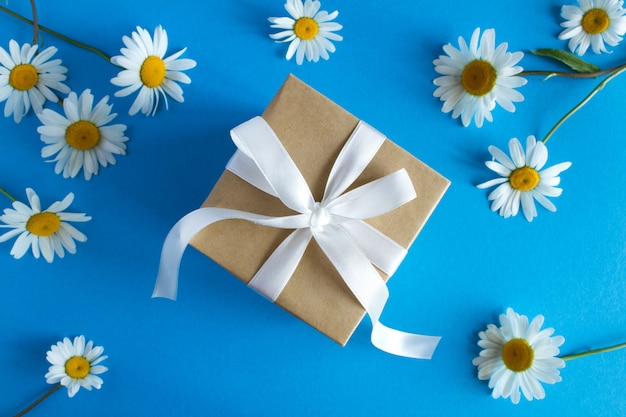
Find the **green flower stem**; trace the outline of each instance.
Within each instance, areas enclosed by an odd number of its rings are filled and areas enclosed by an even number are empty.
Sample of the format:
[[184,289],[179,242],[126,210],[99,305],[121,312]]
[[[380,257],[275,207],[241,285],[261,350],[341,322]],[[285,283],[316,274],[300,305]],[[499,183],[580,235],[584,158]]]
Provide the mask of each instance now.
[[542,141],[545,144],[554,133],[564,122],[581,108],[588,102],[614,78],[626,71],[626,64],[625,64],[618,67],[614,68],[612,73],[601,82],[579,103],[561,118],[555,125],[547,134]]
[[26,414],[49,396],[62,387],[63,386],[59,383],[53,387],[38,399],[26,408],[14,416],[15,417],[20,417]]
[[[110,57],[102,51],[96,48],[75,40],[60,33],[46,27],[42,25],[37,25],[39,29],[71,44],[96,54],[104,59],[108,62],[110,62]],[[10,10],[3,6],[0,6],[0,11],[4,12],[22,21],[31,25],[34,25],[35,22],[20,15]]]
[[33,27],[34,31],[33,40],[33,44],[38,44],[39,36],[39,28],[37,11],[36,7],[35,0],[30,0],[33,17]]
[[626,347],[626,343],[622,343],[617,345],[607,347],[574,354],[561,357],[562,360],[566,361],[583,357],[590,356],[596,354],[608,352],[621,349]]
[[0,193],[6,196],[7,197],[12,201],[16,201],[16,198],[15,198],[9,193],[5,190],[1,188],[0,189]]
[[553,71],[535,70],[523,71],[515,75],[518,76],[547,76],[547,78],[558,76],[569,78],[579,78],[577,79],[596,78],[611,73],[620,69],[626,65],[626,63],[618,66],[603,70],[592,72],[581,73],[577,72]]

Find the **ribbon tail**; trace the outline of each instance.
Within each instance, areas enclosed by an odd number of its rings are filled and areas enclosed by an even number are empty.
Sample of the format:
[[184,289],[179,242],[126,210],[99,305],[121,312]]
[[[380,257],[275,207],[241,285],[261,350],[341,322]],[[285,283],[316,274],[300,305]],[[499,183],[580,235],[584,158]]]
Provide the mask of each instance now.
[[400,331],[384,326],[379,320],[389,296],[388,290],[383,280],[362,251],[347,233],[337,225],[326,225],[321,233],[314,231],[314,237],[359,302],[367,312],[372,322],[372,344],[381,350],[396,355],[419,359],[431,359],[440,337],[427,336]]
[[390,328],[382,324],[379,320],[374,321],[371,315],[373,327],[371,337],[372,344],[380,350],[399,356],[403,356],[420,359],[431,359],[434,352],[441,338],[437,336],[429,336],[410,333]]
[[183,254],[191,239],[202,229],[218,221],[230,219],[240,219],[267,226],[291,229],[300,227],[308,221],[308,215],[297,215],[281,217],[271,217],[237,210],[211,207],[206,207],[192,211],[179,220],[172,228],[165,239],[162,249],[159,270],[152,297],[162,297],[175,300],[177,295],[178,281],[178,272]]
[[164,242],[161,253],[159,269],[152,297],[163,297],[175,300],[177,296],[178,280],[178,273],[183,254],[190,241],[197,232],[203,228],[220,219],[212,209],[198,209],[189,213],[179,220],[172,228],[168,234]]
[[370,262],[390,277],[394,274],[407,254],[407,250],[403,247],[370,225],[361,220],[357,220],[338,224],[358,245]]

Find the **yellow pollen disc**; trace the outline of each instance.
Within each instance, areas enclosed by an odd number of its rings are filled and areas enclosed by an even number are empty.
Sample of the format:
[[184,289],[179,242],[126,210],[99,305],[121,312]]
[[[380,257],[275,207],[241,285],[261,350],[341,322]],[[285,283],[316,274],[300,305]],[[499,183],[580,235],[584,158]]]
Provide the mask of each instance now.
[[503,347],[501,356],[506,367],[513,372],[522,372],[530,368],[533,362],[534,356],[534,352],[532,348],[525,339],[516,338],[508,341]]
[[534,169],[528,166],[526,166],[519,168],[515,169],[509,176],[509,180],[511,187],[517,190],[522,191],[529,191],[535,188],[539,184],[540,178],[539,173]]
[[582,27],[584,31],[590,34],[599,34],[605,31],[609,27],[610,23],[610,19],[608,15],[604,9],[598,8],[594,8],[587,11],[584,15],[582,19]]
[[69,126],[66,131],[65,138],[68,145],[78,150],[89,150],[96,146],[100,140],[100,132],[97,126],[92,122],[84,120],[77,121]]
[[61,224],[61,220],[59,216],[55,213],[49,212],[41,212],[31,216],[27,222],[26,229],[31,233],[38,236],[43,237],[49,236],[55,233],[59,228]]
[[65,370],[66,374],[72,378],[77,379],[82,379],[88,376],[90,371],[91,366],[89,362],[84,357],[80,356],[74,356],[66,361],[65,366]]
[[310,40],[316,37],[319,31],[319,26],[317,22],[313,18],[307,17],[303,17],[298,19],[295,23],[293,28],[295,35],[299,38],[303,40]]
[[9,83],[14,89],[22,91],[26,91],[31,89],[37,84],[38,80],[38,71],[33,65],[29,64],[19,64],[14,67],[10,72],[9,77]]
[[492,91],[496,81],[497,75],[495,68],[487,60],[477,59],[467,64],[464,68],[461,77],[461,81],[464,88],[468,93],[477,96],[482,96]]
[[140,70],[140,78],[143,84],[150,88],[155,88],[160,86],[163,82],[166,76],[166,66],[164,60],[156,56],[152,55],[146,58],[143,63]]

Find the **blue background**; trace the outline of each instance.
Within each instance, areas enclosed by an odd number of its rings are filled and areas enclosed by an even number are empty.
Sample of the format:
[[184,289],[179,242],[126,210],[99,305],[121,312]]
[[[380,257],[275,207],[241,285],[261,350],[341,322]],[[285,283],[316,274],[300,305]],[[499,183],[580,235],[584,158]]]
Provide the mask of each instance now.
[[[547,399],[514,405],[507,399],[492,400],[486,381],[479,381],[471,361],[479,352],[476,335],[509,306],[530,317],[543,313],[547,325],[566,338],[562,354],[619,343],[626,339],[625,235],[624,108],[626,76],[617,79],[559,129],[549,143],[550,165],[569,160],[574,166],[562,174],[563,195],[555,200],[557,214],[539,207],[539,216],[530,224],[521,216],[506,220],[490,211],[486,192],[474,186],[495,176],[484,165],[491,144],[504,148],[511,137],[542,136],[599,81],[532,78],[519,90],[526,97],[514,114],[496,108],[493,123],[467,128],[440,111],[441,103],[433,97],[435,72],[432,63],[449,41],[456,46],[458,35],[469,39],[474,28],[496,28],[496,43],[508,41],[510,51],[567,47],[558,39],[561,1],[395,2],[323,1],[322,9],[338,10],[344,38],[329,61],[299,65],[284,59],[287,45],[272,42],[267,16],[285,16],[282,0],[179,1],[111,0],[104,2],[38,1],[40,23],[117,56],[123,35],[128,35],[139,25],[151,31],[161,23],[170,35],[169,55],[183,47],[198,66],[186,72],[194,82],[184,87],[185,103],[172,102],[152,118],[126,115],[134,97],[112,98],[117,88],[108,82],[119,70],[99,57],[44,33],[45,45],[55,45],[69,72],[68,85],[77,93],[89,87],[97,98],[111,95],[118,122],[128,125],[128,153],[91,180],[62,178],[40,157],[39,121],[31,112],[18,126],[11,118],[1,119],[0,185],[24,202],[26,186],[39,193],[44,207],[72,192],[77,196],[69,211],[88,213],[94,220],[77,226],[90,238],[73,254],[49,264],[29,254],[17,261],[9,255],[14,239],[0,245],[0,415],[13,415],[47,390],[45,351],[63,337],[82,334],[105,348],[107,371],[101,391],[81,391],[70,400],[64,390],[53,395],[28,415],[103,416],[287,416],[352,415],[357,416],[446,415],[469,416],[626,415],[626,350],[567,362],[561,383],[545,386]],[[453,182],[389,285],[391,296],[382,320],[389,325],[444,337],[432,361],[413,360],[382,353],[369,344],[370,322],[365,319],[344,349],[252,291],[205,256],[190,248],[183,258],[178,302],[151,298],[163,238],[178,218],[202,204],[234,150],[228,132],[232,127],[261,113],[290,72],[373,126]],[[32,41],[31,27],[0,13],[0,43],[6,50],[11,37],[22,43]],[[605,68],[626,62],[625,43],[602,57],[588,52],[585,58]],[[526,53],[522,63],[525,69],[561,69],[559,65]],[[30,17],[29,1],[12,0],[7,7]]]

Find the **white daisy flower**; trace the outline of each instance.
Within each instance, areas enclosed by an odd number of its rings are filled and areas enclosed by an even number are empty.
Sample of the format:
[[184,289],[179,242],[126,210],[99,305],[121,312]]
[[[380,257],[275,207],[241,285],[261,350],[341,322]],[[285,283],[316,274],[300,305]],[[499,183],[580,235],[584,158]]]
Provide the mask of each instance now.
[[70,88],[61,81],[66,81],[67,68],[60,65],[61,59],[48,60],[58,51],[56,47],[48,47],[36,56],[38,45],[23,44],[21,48],[15,40],[9,40],[9,53],[0,46],[0,102],[5,101],[4,116],[9,117],[12,113],[16,123],[20,123],[24,115],[26,115],[32,106],[35,113],[41,112],[46,99],[58,102],[58,98],[52,89],[65,94],[70,92]]
[[73,342],[67,337],[51,347],[47,354],[46,358],[51,365],[48,372],[45,376],[47,383],[52,384],[60,383],[63,386],[67,387],[69,398],[73,397],[81,387],[91,391],[92,386],[99,390],[103,382],[99,375],[107,371],[106,366],[98,365],[108,357],[102,354],[105,349],[101,346],[94,346],[92,341],[85,343],[85,338],[82,334],[81,336],[75,337]]
[[622,36],[626,33],[626,18],[622,0],[579,0],[580,7],[569,5],[562,6],[561,16],[567,20],[560,25],[565,28],[557,37],[562,40],[569,39],[568,46],[570,50],[582,56],[590,46],[595,54],[608,52],[605,47],[605,43],[611,46],[615,46],[622,40]]
[[55,254],[63,259],[65,250],[72,254],[76,253],[75,240],[82,242],[87,240],[86,236],[67,222],[86,222],[92,218],[82,213],[71,213],[62,211],[69,207],[74,198],[73,193],[69,193],[62,201],[55,202],[42,212],[39,196],[31,189],[27,187],[26,192],[29,201],[30,207],[19,201],[13,201],[13,209],[5,209],[4,214],[0,216],[0,220],[5,224],[0,227],[13,229],[0,236],[0,242],[4,242],[18,235],[10,253],[14,258],[20,259],[30,247],[34,257],[39,258],[41,254],[47,262],[52,262]]
[[521,102],[524,98],[521,93],[513,89],[526,84],[526,79],[515,75],[523,71],[522,67],[515,65],[524,57],[522,52],[511,53],[506,51],[508,44],[504,42],[495,47],[495,29],[487,29],[480,37],[480,28],[476,28],[472,35],[469,46],[461,36],[458,40],[460,50],[449,44],[442,46],[447,55],[441,55],[433,61],[436,72],[442,75],[433,81],[437,88],[433,95],[443,101],[442,112],[447,113],[452,112],[452,117],[456,119],[460,116],[464,126],[468,126],[473,116],[476,127],[482,127],[484,119],[492,121],[491,111],[495,108],[496,103],[509,112],[515,112],[514,102]]
[[122,124],[107,125],[118,115],[111,112],[112,105],[107,104],[109,96],[105,96],[93,107],[94,97],[88,88],[78,98],[75,92],[70,93],[63,103],[64,116],[47,108],[37,116],[44,125],[37,128],[41,136],[41,140],[47,145],[43,147],[41,154],[43,158],[55,157],[48,162],[56,162],[55,172],[66,178],[70,177],[74,178],[82,168],[86,180],[90,180],[92,176],[98,174],[99,166],[106,167],[110,162],[113,166],[116,162],[114,155],[125,155],[127,137],[123,135],[127,127]]
[[537,214],[534,199],[544,207],[552,212],[556,211],[556,206],[545,197],[556,197],[562,194],[562,189],[556,187],[560,182],[559,174],[571,166],[571,162],[564,162],[542,170],[548,158],[547,148],[543,142],[537,142],[533,135],[527,137],[526,152],[517,138],[510,139],[509,144],[510,158],[501,150],[493,145],[488,148],[494,160],[485,162],[487,167],[501,176],[478,185],[477,188],[487,188],[498,185],[496,189],[489,194],[488,200],[492,201],[491,211],[499,210],[499,214],[505,218],[518,215],[520,203],[525,217],[530,223]]
[[117,98],[127,96],[139,90],[139,92],[129,111],[130,116],[140,111],[145,115],[154,115],[158,106],[160,93],[165,101],[166,109],[168,105],[167,98],[168,95],[178,102],[183,102],[183,92],[178,83],[190,84],[192,80],[181,71],[187,70],[196,66],[196,62],[191,59],[177,59],[187,50],[185,48],[164,59],[168,44],[167,32],[160,25],[154,29],[154,34],[152,38],[147,30],[137,26],[137,31],[132,33],[132,38],[124,35],[122,39],[126,47],[120,50],[122,55],[112,57],[110,62],[125,69],[110,81],[113,85],[125,87],[114,94]]
[[291,17],[272,17],[268,18],[272,28],[284,30],[269,36],[278,42],[290,42],[286,56],[287,60],[291,59],[295,53],[297,65],[301,65],[305,56],[308,61],[318,62],[320,57],[325,60],[329,59],[329,52],[335,52],[336,48],[331,41],[341,41],[343,37],[333,32],[341,30],[343,25],[331,21],[338,16],[338,10],[331,13],[323,10],[319,11],[321,4],[318,0],[305,0],[304,4],[302,0],[287,0],[284,7]]
[[506,314],[499,315],[500,328],[493,324],[488,325],[486,331],[479,332],[480,339],[477,344],[483,349],[478,357],[471,362],[478,367],[478,379],[483,380],[489,380],[488,386],[493,389],[492,394],[493,398],[511,398],[512,403],[517,404],[520,399],[520,389],[526,399],[530,401],[534,398],[542,400],[545,396],[545,392],[540,382],[551,384],[561,381],[559,369],[565,367],[564,361],[556,356],[560,353],[558,348],[566,341],[562,336],[551,336],[554,332],[553,328],[540,330],[545,318],[541,315],[536,316],[529,325],[527,316],[518,314],[508,307]]

